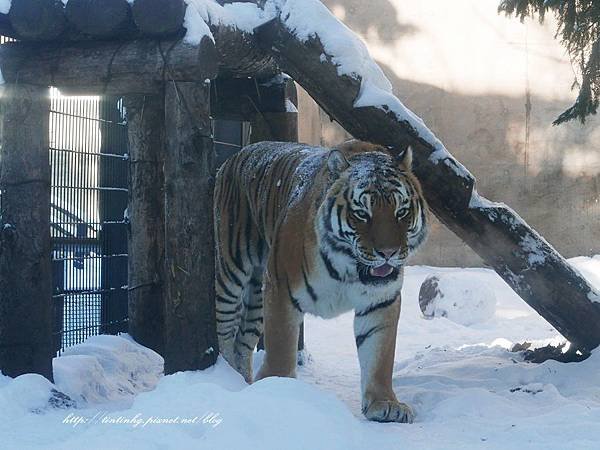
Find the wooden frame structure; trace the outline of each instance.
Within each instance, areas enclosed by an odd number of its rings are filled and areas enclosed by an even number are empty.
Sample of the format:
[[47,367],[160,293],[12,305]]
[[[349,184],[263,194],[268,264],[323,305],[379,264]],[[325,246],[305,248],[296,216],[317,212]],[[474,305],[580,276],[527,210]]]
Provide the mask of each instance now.
[[[299,40],[280,17],[272,20],[251,34],[220,23],[209,24],[214,40],[205,36],[197,46],[182,41],[182,0],[135,0],[132,7],[124,0],[108,1],[112,14],[109,21],[94,0],[69,0],[66,11],[60,0],[17,0],[7,15],[0,15],[0,33],[25,41],[0,46],[0,69],[5,81],[2,111],[0,186],[2,190],[2,215],[0,219],[0,370],[9,376],[32,371],[51,377],[50,239],[47,208],[50,190],[48,166],[48,85],[70,93],[106,93],[122,95],[129,111],[130,169],[129,302],[130,332],[137,341],[164,354],[166,373],[207,367],[215,362],[218,351],[215,327],[212,202],[215,169],[210,117],[251,121],[253,140],[297,140],[297,104],[293,81],[281,73],[282,69],[302,85],[323,108],[355,137],[388,146],[398,152],[410,144],[415,149],[416,171],[434,213],[485,260],[524,299],[585,354],[600,344],[600,305],[595,291],[561,256],[510,209],[477,196],[474,177],[456,170],[461,165],[448,154],[441,165],[430,158],[436,147],[389,111],[373,107],[353,107],[362,80],[340,74],[317,35],[307,41]],[[532,265],[526,242],[543,258]],[[89,15],[97,14],[92,27]],[[40,24],[40,11],[46,11]]]

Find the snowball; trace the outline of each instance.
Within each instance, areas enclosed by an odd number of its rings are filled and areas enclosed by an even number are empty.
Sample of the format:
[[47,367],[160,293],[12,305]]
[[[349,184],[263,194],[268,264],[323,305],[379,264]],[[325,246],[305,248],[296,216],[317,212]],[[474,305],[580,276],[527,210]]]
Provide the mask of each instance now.
[[18,411],[23,412],[35,412],[48,406],[48,402],[52,396],[53,384],[44,377],[38,374],[25,374],[17,377],[0,390],[0,405],[9,406],[13,413]]
[[91,337],[81,344],[66,349],[63,355],[53,360],[54,379],[57,387],[79,403],[86,403],[91,404],[119,400],[130,400],[138,393],[153,389],[163,373],[164,361],[162,357],[153,351],[138,344],[124,336],[99,335]]
[[424,316],[429,319],[443,317],[461,325],[468,326],[483,322],[489,319],[494,315],[496,307],[496,298],[493,290],[485,284],[466,273],[441,273],[427,277],[421,287],[419,294],[419,305]]

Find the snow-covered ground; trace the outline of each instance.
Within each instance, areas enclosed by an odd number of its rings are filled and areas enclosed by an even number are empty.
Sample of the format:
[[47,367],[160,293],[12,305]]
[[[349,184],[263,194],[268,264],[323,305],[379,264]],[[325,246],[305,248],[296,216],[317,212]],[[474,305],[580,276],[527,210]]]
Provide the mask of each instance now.
[[[132,342],[128,337],[97,336],[55,360],[55,386],[36,374],[13,379],[0,375],[0,448],[5,449],[253,449],[280,450],[295,449],[322,450],[377,449],[600,449],[600,351],[582,363],[564,364],[551,361],[538,365],[524,362],[521,356],[507,350],[512,344],[526,340],[541,344],[561,341],[556,331],[517,297],[493,272],[483,269],[449,269],[415,267],[407,268],[394,371],[394,388],[399,398],[413,406],[417,415],[414,425],[368,423],[360,414],[359,370],[353,338],[351,313],[329,321],[308,317],[306,321],[306,344],[309,355],[296,380],[271,378],[249,386],[222,360],[209,370],[161,376],[162,360],[157,354]],[[448,293],[460,307],[461,296],[472,301],[482,291],[481,314],[472,311],[468,321],[455,314],[429,320],[423,318],[417,300],[419,287],[426,276],[437,273],[461,286]],[[576,258],[570,261],[592,282],[600,288],[600,256],[593,258]],[[75,406],[51,389],[66,393],[76,402]]]

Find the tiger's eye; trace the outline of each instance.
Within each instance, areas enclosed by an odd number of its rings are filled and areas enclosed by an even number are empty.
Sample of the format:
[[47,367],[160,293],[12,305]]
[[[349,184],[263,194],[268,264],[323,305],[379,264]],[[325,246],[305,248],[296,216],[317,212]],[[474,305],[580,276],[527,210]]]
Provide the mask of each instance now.
[[370,219],[370,216],[366,213],[365,212],[360,210],[355,210],[357,211],[352,211],[352,215],[357,219],[361,221],[366,222]]
[[407,207],[403,208],[401,208],[396,212],[396,216],[398,220],[402,219],[402,218],[406,217],[409,212],[409,208]]

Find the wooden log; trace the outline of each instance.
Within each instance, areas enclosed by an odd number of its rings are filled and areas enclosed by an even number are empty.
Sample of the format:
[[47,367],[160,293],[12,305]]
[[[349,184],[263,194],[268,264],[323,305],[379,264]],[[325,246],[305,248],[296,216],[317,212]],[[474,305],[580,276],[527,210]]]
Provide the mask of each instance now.
[[232,27],[223,25],[213,25],[210,29],[214,35],[219,64],[219,75],[224,78],[230,78],[253,77],[259,79],[265,79],[273,76],[280,72],[276,65],[272,56],[263,50],[256,44],[254,35],[244,32]]
[[139,343],[154,350],[160,354],[164,354],[164,301],[163,297],[164,279],[164,178],[163,174],[164,154],[164,105],[162,96],[125,96],[124,101],[127,113],[129,144],[129,198],[127,210],[129,219],[128,234],[128,300],[129,334]]
[[134,0],[132,7],[133,20],[138,29],[144,34],[152,36],[162,36],[175,33],[182,30],[186,8],[186,4],[184,0]]
[[317,36],[304,41],[297,38],[279,18],[264,25],[257,30],[258,39],[266,51],[271,51],[282,69],[293,77],[320,105],[325,111],[355,137],[387,146],[398,152],[410,144],[415,151],[415,172],[422,184],[431,209],[442,222],[477,253],[531,306],[584,353],[600,345],[600,297],[583,277],[577,272],[537,233],[528,226],[514,211],[502,204],[492,203],[476,194],[474,177],[449,154],[437,152],[439,144],[417,132],[406,118],[398,117],[389,107],[353,107],[360,90],[362,81],[356,76],[339,75],[337,66]]
[[8,17],[16,38],[23,40],[39,41],[55,39],[62,35],[65,29],[66,22],[63,2],[60,0],[14,0],[11,4]]
[[210,87],[208,83],[180,83],[168,82],[165,91],[166,152],[165,157],[165,218],[165,260],[166,282],[164,291],[166,310],[165,373],[172,373],[177,371],[203,369],[215,363],[218,352],[216,329],[214,274],[213,196],[215,169],[215,158],[209,113]]
[[214,43],[206,36],[197,47],[178,40],[157,41],[153,40],[137,40],[125,42],[84,42],[64,44],[47,44],[43,46],[24,43],[11,43],[0,46],[0,69],[6,82],[18,82],[69,89],[71,93],[123,94],[156,93],[161,89],[164,80],[187,81],[194,81],[214,78],[217,73],[217,56]]
[[4,86],[1,108],[1,130],[0,185],[2,201],[0,219],[0,372],[12,377],[31,372],[38,373],[52,380],[53,341],[52,336],[53,322],[50,223],[49,106],[49,89],[34,86],[9,84]]
[[66,15],[67,19],[72,26],[84,35],[88,35],[99,38],[107,38],[116,37],[125,32],[132,26],[130,6],[127,0],[69,0],[66,6]]

